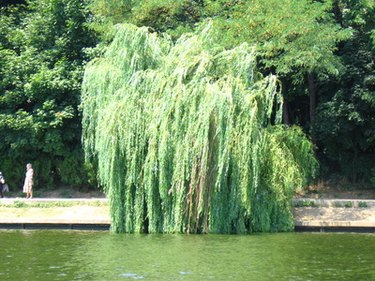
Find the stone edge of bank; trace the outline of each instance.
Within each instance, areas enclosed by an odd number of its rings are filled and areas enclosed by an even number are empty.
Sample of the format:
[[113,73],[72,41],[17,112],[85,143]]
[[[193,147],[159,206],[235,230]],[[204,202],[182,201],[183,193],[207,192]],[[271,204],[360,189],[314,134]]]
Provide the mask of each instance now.
[[[327,209],[350,212],[355,213],[364,210],[369,211],[372,215],[370,220],[354,220],[332,219],[326,220],[318,215],[311,219],[305,220],[295,216],[295,231],[318,232],[356,232],[375,233],[375,200],[363,199],[321,199],[299,198],[293,199],[292,203],[294,210],[302,209],[306,212]],[[0,210],[0,229],[57,229],[80,230],[110,230],[110,220],[108,214],[108,219],[90,219],[83,217],[72,217],[65,219],[41,218],[27,218],[27,216],[20,218],[6,218],[2,216]],[[43,198],[28,199],[20,198],[7,198],[5,199],[0,199],[0,206],[10,206],[18,202],[22,202],[32,208],[32,205],[43,202],[59,203],[63,202],[71,204],[94,206],[96,201],[106,205],[109,201],[105,198],[77,199]],[[63,208],[70,208],[68,206]],[[53,206],[48,208],[54,208]]]
[[[320,232],[352,232],[375,233],[375,200],[369,199],[321,199],[300,198],[296,199],[293,199],[292,203],[295,217],[295,231]],[[324,213],[328,211],[332,212],[328,218]],[[302,216],[300,210],[303,213],[310,214],[310,216]],[[346,219],[344,214],[350,214]],[[365,211],[366,216],[362,215]],[[355,219],[351,219],[350,217],[355,217]]]

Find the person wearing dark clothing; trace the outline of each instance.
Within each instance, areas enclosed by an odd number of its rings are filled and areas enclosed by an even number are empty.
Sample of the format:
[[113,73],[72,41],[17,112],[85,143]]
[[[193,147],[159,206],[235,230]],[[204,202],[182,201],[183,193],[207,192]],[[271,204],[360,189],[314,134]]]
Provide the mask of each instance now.
[[5,183],[5,179],[4,178],[2,172],[0,172],[0,197],[2,198],[4,197],[3,192],[4,187]]

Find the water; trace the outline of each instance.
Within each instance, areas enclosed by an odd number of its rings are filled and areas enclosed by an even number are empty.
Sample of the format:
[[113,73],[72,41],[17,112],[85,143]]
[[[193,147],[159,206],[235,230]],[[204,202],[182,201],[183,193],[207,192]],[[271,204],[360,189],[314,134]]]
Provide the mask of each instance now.
[[23,230],[0,231],[0,280],[36,280],[40,281],[63,280],[205,280],[375,280],[375,235],[371,234],[284,233],[241,236],[237,235],[119,235],[102,232]]

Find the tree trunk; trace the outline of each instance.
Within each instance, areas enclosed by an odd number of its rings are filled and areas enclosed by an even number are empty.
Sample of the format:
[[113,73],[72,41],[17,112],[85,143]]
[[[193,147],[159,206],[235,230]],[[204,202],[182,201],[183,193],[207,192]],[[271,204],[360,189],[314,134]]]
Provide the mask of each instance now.
[[285,99],[283,102],[283,124],[289,125],[290,124],[290,120],[288,108],[288,103]]
[[314,76],[313,74],[309,73],[308,76],[308,85],[309,93],[310,105],[309,109],[310,117],[310,124],[312,128],[315,123],[316,109],[316,88]]
[[314,76],[312,73],[309,73],[307,77],[308,82],[309,96],[310,102],[309,111],[310,119],[311,137],[313,142],[315,145],[315,139],[314,132],[313,128],[315,124],[316,110],[316,97],[317,93],[315,81]]
[[352,183],[357,183],[359,175],[358,168],[360,163],[358,163],[359,153],[359,149],[360,149],[359,145],[360,133],[358,129],[356,129],[353,135],[354,135],[353,142],[353,158],[351,162],[352,164],[352,172],[351,179]]
[[344,23],[343,16],[342,8],[340,7],[341,5],[341,1],[339,0],[335,0],[333,1],[332,10],[336,20],[340,25],[342,27],[344,27]]

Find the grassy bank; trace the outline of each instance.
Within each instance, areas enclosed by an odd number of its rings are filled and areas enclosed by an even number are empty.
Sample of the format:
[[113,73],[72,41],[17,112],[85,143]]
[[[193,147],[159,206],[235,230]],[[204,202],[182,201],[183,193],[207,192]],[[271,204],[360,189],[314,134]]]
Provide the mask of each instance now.
[[85,206],[90,206],[94,207],[109,206],[106,200],[95,199],[87,200],[74,199],[66,200],[60,198],[51,200],[44,200],[36,198],[37,199],[30,200],[19,198],[11,199],[13,198],[8,198],[0,201],[0,208],[51,208],[62,207]]
[[33,199],[29,200],[17,198],[13,199],[6,199],[0,200],[0,222],[5,223],[86,223],[109,223],[109,210],[107,202],[105,199]]

